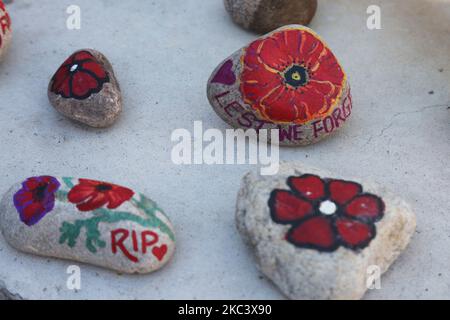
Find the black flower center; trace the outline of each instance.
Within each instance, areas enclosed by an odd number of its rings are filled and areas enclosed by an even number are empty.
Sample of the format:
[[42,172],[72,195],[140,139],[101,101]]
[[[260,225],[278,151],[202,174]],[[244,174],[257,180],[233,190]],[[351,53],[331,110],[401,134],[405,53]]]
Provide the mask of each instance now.
[[284,78],[286,83],[296,88],[303,86],[305,86],[309,81],[309,75],[307,70],[305,67],[298,65],[293,65],[286,70],[284,74]]
[[46,194],[46,190],[48,185],[46,184],[41,184],[34,190],[33,195],[35,200],[40,201],[44,199]]
[[96,186],[96,190],[100,192],[103,192],[108,191],[112,189],[112,186],[107,184],[100,184]]

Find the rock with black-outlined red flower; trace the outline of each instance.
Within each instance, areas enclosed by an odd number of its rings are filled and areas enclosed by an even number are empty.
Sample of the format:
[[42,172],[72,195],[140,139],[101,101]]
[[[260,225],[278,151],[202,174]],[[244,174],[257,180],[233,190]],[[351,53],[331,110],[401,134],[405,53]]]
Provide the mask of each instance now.
[[345,72],[334,54],[319,36],[311,29],[298,25],[290,25],[276,30],[256,40],[224,60],[213,72],[208,82],[207,94],[210,103],[217,114],[226,122],[236,128],[260,130],[279,129],[279,145],[296,146],[313,144],[334,133],[345,125],[352,113],[352,101],[350,89]]
[[416,228],[415,215],[407,204],[400,198],[379,185],[355,179],[342,178],[330,173],[317,169],[305,167],[297,163],[281,164],[278,176],[261,176],[251,172],[245,176],[238,196],[236,218],[238,230],[254,253],[259,268],[290,299],[361,299],[377,275],[385,272],[407,246]]
[[12,37],[11,20],[6,8],[5,4],[0,0],[0,61],[2,61],[2,59],[6,53],[10,45],[11,39]]
[[37,255],[78,261],[110,269],[123,273],[149,273],[159,269],[169,262],[175,250],[175,237],[172,223],[156,203],[144,195],[125,187],[102,181],[64,177],[38,176],[28,178],[16,184],[5,194],[0,202],[0,230],[9,244],[20,251]]
[[317,0],[224,0],[225,7],[228,12],[236,23],[245,28],[260,33],[265,33],[286,25],[293,24],[308,25],[315,15],[317,8]]
[[61,65],[52,78],[49,84],[48,91],[48,96],[51,103],[56,110],[69,118],[93,127],[101,128],[110,126],[117,120],[122,110],[122,100],[120,88],[111,64],[103,54],[95,50],[89,49],[84,49],[74,53]]

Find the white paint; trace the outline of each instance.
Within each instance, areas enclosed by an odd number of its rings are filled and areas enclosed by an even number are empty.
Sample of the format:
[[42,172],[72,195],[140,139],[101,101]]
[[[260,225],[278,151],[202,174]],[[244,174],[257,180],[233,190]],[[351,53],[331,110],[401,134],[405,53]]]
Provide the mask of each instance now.
[[337,207],[335,203],[331,201],[327,200],[321,203],[319,209],[322,214],[328,215],[332,215],[336,213],[337,209]]
[[73,72],[78,68],[78,64],[75,64],[71,66],[70,71]]

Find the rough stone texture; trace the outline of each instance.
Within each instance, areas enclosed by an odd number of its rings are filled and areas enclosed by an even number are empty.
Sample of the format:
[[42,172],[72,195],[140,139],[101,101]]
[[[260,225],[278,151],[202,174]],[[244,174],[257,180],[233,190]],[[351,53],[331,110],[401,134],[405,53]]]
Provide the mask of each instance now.
[[[52,91],[52,87],[55,81],[53,77],[48,86],[48,97],[50,102],[57,111],[72,119],[93,127],[101,128],[111,126],[118,118],[122,111],[122,98],[120,88],[111,64],[103,54],[95,50],[89,49],[85,49],[75,52],[72,56],[79,52],[86,51],[92,54],[100,65],[104,68],[110,80],[103,84],[100,91],[91,93],[88,97],[79,98],[65,97]],[[81,83],[80,85],[86,86],[89,84]],[[73,82],[75,86],[75,80]]]
[[[214,110],[223,120],[235,128],[252,129],[258,130],[263,129],[280,129],[279,144],[283,146],[304,146],[316,143],[333,134],[345,125],[352,113],[352,97],[346,75],[336,58],[336,62],[343,77],[340,87],[327,88],[326,95],[332,92],[339,92],[334,101],[328,102],[328,110],[322,114],[318,113],[312,116],[306,116],[304,120],[292,121],[279,121],[270,119],[248,103],[242,88],[245,67],[244,60],[254,42],[247,46],[238,50],[215,68],[208,81],[207,92],[208,99]],[[299,59],[297,63],[289,64],[279,68],[280,78],[286,89],[290,87],[283,78],[282,72],[286,73],[293,65],[303,65],[308,71],[310,82],[306,84],[305,89],[313,91],[310,87],[314,85],[312,80],[318,80],[322,83],[328,80],[321,75],[320,78],[314,78],[313,71],[316,60],[308,55],[301,53],[293,59]],[[286,31],[296,30],[305,31],[312,35],[318,42],[323,43],[325,49],[334,56],[322,39],[311,29],[298,25],[290,25],[278,29],[257,39],[267,39]],[[304,90],[302,86],[295,89],[295,94],[302,98],[302,103],[309,103],[302,97],[310,94],[299,94]],[[261,99],[271,100],[273,90],[268,94],[269,98],[265,98],[267,93],[259,93]],[[294,103],[292,99],[282,107],[288,110]],[[317,103],[325,102],[325,94],[320,94]],[[256,83],[257,88],[268,87],[267,83]],[[279,54],[267,49],[265,54],[277,56]],[[320,45],[313,46],[312,51],[321,50]],[[321,68],[327,68],[319,58]],[[309,63],[301,63],[302,59],[306,61],[313,61]],[[285,59],[290,59],[287,53]],[[323,56],[318,54],[315,58]],[[291,41],[289,45],[295,45]]]
[[7,11],[5,4],[0,0],[0,62],[2,61],[10,45],[12,37],[11,20],[10,16]]
[[306,174],[313,174],[325,178],[342,179],[341,177],[316,169],[305,167],[297,163],[282,165],[278,176],[260,176],[250,173],[245,176],[238,196],[236,216],[237,226],[245,241],[253,250],[260,270],[279,287],[286,296],[292,299],[361,299],[367,289],[368,266],[377,265],[383,274],[406,247],[415,231],[416,224],[415,215],[404,201],[378,185],[366,182],[362,183],[357,179],[343,179],[361,183],[365,193],[375,194],[382,198],[385,204],[385,210],[384,217],[376,223],[376,234],[367,247],[355,251],[341,246],[336,251],[326,252],[294,246],[285,239],[285,234],[289,231],[290,226],[277,223],[272,219],[268,203],[271,193],[275,189],[289,190],[286,181],[288,177]]
[[[40,181],[33,177],[22,184],[15,184],[3,197],[0,203],[0,228],[3,235],[10,245],[20,251],[42,256],[59,258],[92,264],[125,273],[150,273],[163,267],[171,258],[175,249],[175,241],[173,227],[160,208],[151,200],[143,195],[115,185],[110,194],[97,191],[104,186],[111,188],[112,184],[90,180],[82,182],[74,178],[54,178],[60,185],[57,191],[44,194],[37,188],[27,192],[22,201],[18,193],[28,184]],[[54,203],[54,207],[42,216],[43,210],[32,210],[35,203]],[[77,189],[77,194],[72,196],[80,198],[89,190],[90,195],[84,196],[84,200],[70,200],[70,192]],[[90,209],[81,209],[83,203],[93,207]],[[106,200],[103,205],[97,201],[102,198]],[[32,215],[19,209],[31,210]],[[95,181],[96,187],[88,186]],[[124,197],[124,191],[128,196]]]
[[283,26],[291,24],[309,25],[315,14],[317,9],[317,0],[224,0],[226,10],[228,11],[235,22],[245,28],[260,33],[266,33]]
[[[192,132],[194,121],[202,120],[204,128],[216,128],[223,131],[229,127],[211,108],[205,96],[205,84],[212,71],[225,56],[255,39],[255,35],[244,31],[233,23],[220,1],[176,0],[154,1],[108,1],[76,0],[82,11],[82,29],[66,30],[67,2],[51,0],[16,0],[7,8],[13,20],[14,38],[10,51],[0,68],[0,107],[5,116],[0,118],[2,137],[0,144],[6,152],[0,152],[1,194],[22,177],[51,172],[116,181],[152,196],[167,212],[176,228],[177,250],[172,262],[158,272],[143,276],[123,275],[82,264],[82,289],[76,292],[66,289],[68,260],[42,259],[13,250],[0,235],[0,278],[11,293],[18,293],[26,299],[282,299],[282,294],[255,270],[255,264],[236,230],[234,222],[234,205],[242,176],[254,166],[244,165],[211,166],[207,165],[178,166],[170,161],[172,146],[170,136],[175,128],[185,128]],[[280,153],[281,160],[302,160],[305,164],[321,167],[344,176],[354,176],[381,182],[414,206],[419,226],[412,242],[383,278],[381,290],[370,290],[364,299],[445,299],[449,297],[450,237],[449,205],[439,200],[446,199],[450,188],[449,145],[450,59],[449,25],[450,7],[448,2],[415,0],[378,0],[382,13],[382,30],[366,29],[365,13],[372,0],[322,0],[311,27],[326,39],[350,75],[355,107],[352,119],[347,127],[323,142],[304,148],[283,148]],[[127,110],[112,128],[100,130],[74,124],[51,107],[45,94],[50,75],[68,53],[82,47],[99,48],[114,64]],[[141,50],[131,51],[137,44]]]

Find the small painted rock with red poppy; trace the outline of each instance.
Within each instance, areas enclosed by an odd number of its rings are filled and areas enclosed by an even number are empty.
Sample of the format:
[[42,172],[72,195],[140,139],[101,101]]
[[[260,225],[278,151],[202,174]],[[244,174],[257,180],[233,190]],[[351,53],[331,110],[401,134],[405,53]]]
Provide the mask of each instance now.
[[239,50],[219,65],[209,79],[207,93],[210,103],[217,114],[230,125],[236,128],[260,130],[261,129],[279,129],[279,145],[298,146],[312,144],[334,133],[346,123],[352,113],[352,100],[346,74],[334,54],[313,30],[299,25],[291,25],[279,29],[256,40],[246,47]]
[[266,33],[283,26],[291,24],[308,25],[315,15],[317,8],[317,0],[224,0],[225,8],[231,16],[234,22],[246,29],[254,31],[258,33]]
[[48,91],[49,100],[55,109],[69,118],[87,125],[98,128],[107,127],[113,124],[118,118],[122,110],[122,100],[120,88],[111,64],[103,54],[95,50],[89,49],[84,49],[74,53],[61,65],[52,78],[49,84]]
[[247,174],[243,179],[242,186],[238,196],[236,216],[237,227],[246,242],[253,251],[260,269],[290,299],[361,299],[368,288],[367,276],[376,272],[380,275],[384,273],[406,247],[414,234],[416,224],[415,215],[410,208],[402,199],[376,184],[355,179],[342,178],[318,169],[308,168],[296,163],[281,164],[278,176],[260,176],[254,173]]
[[64,177],[38,176],[29,178],[13,186],[3,197],[0,203],[0,229],[10,245],[21,251],[38,255],[73,260],[107,268],[123,273],[150,273],[163,267],[171,258],[175,249],[175,238],[173,226],[161,208],[149,198],[128,188],[102,181]]
[[12,36],[11,21],[10,17],[6,9],[6,7],[4,3],[0,0],[0,62],[4,56],[9,48]]

